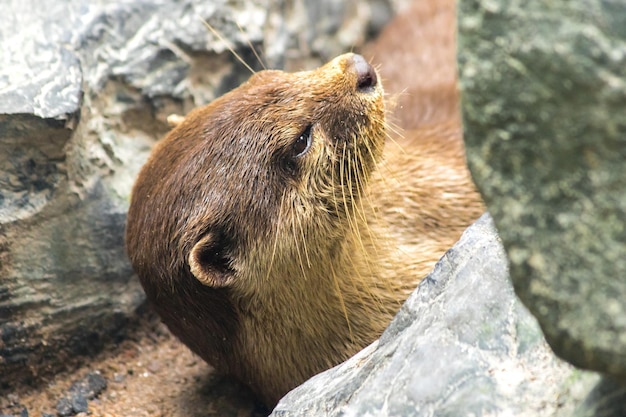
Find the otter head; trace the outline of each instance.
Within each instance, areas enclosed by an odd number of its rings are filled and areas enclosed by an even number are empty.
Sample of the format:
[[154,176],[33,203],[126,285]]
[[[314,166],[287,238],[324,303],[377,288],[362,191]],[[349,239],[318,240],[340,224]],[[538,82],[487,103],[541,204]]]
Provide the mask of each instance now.
[[[234,301],[270,293],[276,286],[301,279],[304,264],[315,262],[315,257],[333,250],[345,236],[346,218],[353,215],[364,192],[368,179],[381,155],[385,136],[383,92],[375,71],[360,55],[346,54],[313,71],[293,73],[262,70],[241,86],[204,107],[194,110],[156,146],[136,182],[129,211],[126,237],[128,254],[149,298],[174,332],[204,358],[202,343],[196,340],[199,333],[227,335],[233,328],[222,325],[238,314]],[[230,311],[221,322],[213,310],[218,308]],[[183,322],[190,329],[176,328],[176,320]],[[196,337],[184,336],[195,325]]]
[[[261,284],[258,277],[269,278],[272,263],[279,269],[281,259],[293,261],[294,256],[305,257],[304,251],[327,250],[342,233],[346,217],[363,193],[369,176],[381,155],[384,141],[384,118],[383,93],[375,70],[360,55],[346,54],[313,71],[290,73],[279,71],[262,71],[252,76],[249,81],[205,107],[194,110],[157,146],[140,175],[135,187],[128,222],[128,250],[137,270],[150,265],[151,275],[165,275],[161,278],[175,287],[172,277],[177,275],[176,269],[187,269],[202,284],[212,287],[233,287],[242,291],[259,291]],[[322,248],[311,247],[310,236],[324,235],[322,240],[314,239]]]

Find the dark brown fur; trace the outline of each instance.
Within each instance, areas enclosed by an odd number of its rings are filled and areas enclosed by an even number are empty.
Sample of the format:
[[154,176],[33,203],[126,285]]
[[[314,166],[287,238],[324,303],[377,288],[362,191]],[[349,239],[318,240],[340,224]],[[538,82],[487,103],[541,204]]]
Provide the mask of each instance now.
[[[172,332],[217,370],[236,376],[271,406],[289,390],[316,373],[340,363],[377,338],[417,283],[483,209],[465,168],[458,121],[452,117],[414,131],[400,146],[389,143],[383,153],[386,131],[382,86],[361,89],[350,53],[314,71],[290,74],[277,71],[258,72],[246,83],[207,106],[194,110],[157,146],[137,179],[128,216],[127,250],[148,297]],[[294,142],[311,125],[312,147],[303,155],[294,158]]]

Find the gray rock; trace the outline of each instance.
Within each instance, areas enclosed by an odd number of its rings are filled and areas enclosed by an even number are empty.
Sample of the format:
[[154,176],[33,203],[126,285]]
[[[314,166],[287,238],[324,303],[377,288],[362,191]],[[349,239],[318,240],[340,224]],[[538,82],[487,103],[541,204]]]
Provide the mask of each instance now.
[[70,396],[77,394],[88,400],[95,398],[107,387],[106,379],[98,372],[90,372],[81,380],[76,382],[70,387],[69,392]]
[[471,0],[459,2],[459,63],[463,92],[463,109],[468,159],[471,171],[499,230],[510,261],[511,274],[517,294],[537,318],[548,341],[557,354],[580,367],[602,371],[626,382],[626,207],[626,4],[619,0],[557,0],[550,2],[538,0]]
[[73,413],[71,414],[86,413],[88,410],[88,400],[84,396],[79,393],[75,393],[70,396],[70,401]]
[[458,243],[442,258],[433,271],[411,296],[379,340],[343,364],[313,378],[291,392],[279,402],[272,416],[451,416],[478,415],[539,416],[570,415],[598,380],[597,376],[576,369],[557,358],[548,347],[534,318],[517,299],[509,281],[506,257],[490,218],[486,215],[466,231]]
[[65,417],[74,415],[75,414],[72,406],[71,400],[68,398],[64,397],[58,401],[56,405],[57,415],[61,417]]
[[376,28],[368,20],[376,12],[380,26],[392,10],[388,0],[334,2],[330,0],[315,2],[272,0],[165,1],[95,2],[87,0],[9,0],[4,2],[0,37],[0,390],[13,387],[18,380],[28,379],[61,368],[69,357],[96,352],[105,341],[117,335],[145,298],[124,253],[123,234],[129,196],[134,178],[156,140],[167,132],[166,117],[171,113],[183,114],[197,105],[202,105],[246,79],[251,74],[203,24],[202,19],[213,25],[256,70],[262,67],[251,52],[248,42],[261,52],[268,67],[316,65],[363,42]]
[[621,417],[626,416],[626,388],[607,378],[602,378],[590,392],[585,400],[576,410],[572,417]]

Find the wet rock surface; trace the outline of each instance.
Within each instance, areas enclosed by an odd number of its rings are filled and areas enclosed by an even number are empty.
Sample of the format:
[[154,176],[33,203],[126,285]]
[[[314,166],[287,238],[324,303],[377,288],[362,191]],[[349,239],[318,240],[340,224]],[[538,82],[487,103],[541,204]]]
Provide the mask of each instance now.
[[517,294],[537,318],[550,344],[558,355],[580,367],[604,372],[617,380],[626,381],[626,224],[626,61],[626,5],[620,1],[499,1],[474,1],[459,1],[459,64],[463,94],[463,110],[468,160],[471,171],[497,225],[510,261],[512,278]]

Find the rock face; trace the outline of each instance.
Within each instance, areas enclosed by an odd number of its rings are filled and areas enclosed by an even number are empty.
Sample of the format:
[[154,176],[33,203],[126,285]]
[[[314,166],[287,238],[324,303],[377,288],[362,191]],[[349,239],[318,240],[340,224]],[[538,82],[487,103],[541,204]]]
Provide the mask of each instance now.
[[623,386],[608,378],[601,378],[587,396],[584,402],[577,407],[572,417],[618,417],[626,415],[626,387]]
[[468,159],[471,171],[495,221],[510,260],[511,274],[517,294],[538,319],[548,341],[557,354],[580,367],[597,370],[626,382],[626,111],[626,4],[616,0],[505,1],[470,0],[459,2],[459,64],[463,93],[463,109]]
[[74,354],[96,351],[105,339],[116,333],[145,298],[124,254],[123,233],[130,190],[136,174],[155,141],[167,131],[165,117],[205,103],[246,79],[250,74],[202,24],[204,18],[233,44],[254,68],[261,68],[246,42],[265,52],[263,59],[269,67],[300,68],[322,62],[363,42],[393,12],[390,3],[384,0],[336,2],[329,0],[317,2],[259,1],[142,0],[119,2],[9,0],[0,30],[0,388],[10,387],[18,380],[53,370]]
[[313,378],[294,390],[281,400],[272,415],[277,417],[318,415],[331,416],[460,416],[464,415],[569,416],[598,380],[596,375],[577,370],[559,359],[551,352],[534,318],[516,298],[508,277],[507,260],[490,218],[486,215],[464,233],[462,238],[444,257],[408,300],[379,341],[373,344],[345,363]]

